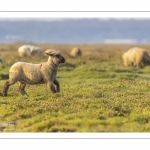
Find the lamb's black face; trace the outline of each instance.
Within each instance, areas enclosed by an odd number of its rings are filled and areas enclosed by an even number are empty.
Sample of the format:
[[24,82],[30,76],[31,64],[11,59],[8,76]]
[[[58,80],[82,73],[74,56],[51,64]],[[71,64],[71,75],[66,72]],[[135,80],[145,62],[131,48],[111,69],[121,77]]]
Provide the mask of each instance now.
[[52,56],[54,58],[52,58],[54,63],[57,65],[58,65],[65,62],[65,58],[59,53],[57,54],[56,54]]
[[47,49],[46,54],[50,56],[53,63],[57,65],[62,64],[60,63],[65,63],[65,58],[61,55],[62,54],[52,49],[49,50],[48,51]]
[[62,55],[61,63],[65,63],[65,59]]

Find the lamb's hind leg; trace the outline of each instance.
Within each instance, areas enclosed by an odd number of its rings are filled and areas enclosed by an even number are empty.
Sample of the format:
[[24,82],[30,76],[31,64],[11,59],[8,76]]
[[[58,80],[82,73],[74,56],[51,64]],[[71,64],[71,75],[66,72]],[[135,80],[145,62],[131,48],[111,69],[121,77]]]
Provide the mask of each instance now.
[[7,96],[7,92],[9,88],[9,86],[15,83],[15,81],[9,79],[9,80],[6,81],[3,88],[3,93],[2,91],[3,95],[3,96]]
[[25,88],[26,84],[20,81],[19,82],[19,92],[23,95],[29,96],[28,95],[25,91]]

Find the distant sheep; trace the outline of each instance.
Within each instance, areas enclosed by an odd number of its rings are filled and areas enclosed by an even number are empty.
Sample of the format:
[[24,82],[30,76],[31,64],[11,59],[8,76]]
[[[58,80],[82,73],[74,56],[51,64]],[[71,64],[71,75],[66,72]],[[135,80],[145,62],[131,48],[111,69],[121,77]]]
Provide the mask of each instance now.
[[3,58],[0,57],[0,62],[3,63],[4,62]]
[[35,56],[36,55],[43,56],[44,54],[43,50],[38,47],[33,46],[29,45],[24,45],[20,47],[19,46],[18,53],[20,57],[29,56]]
[[128,67],[126,66],[132,66],[136,67],[141,68],[145,67],[146,65],[150,65],[150,57],[147,51],[141,48],[136,47],[132,47],[134,48],[131,48],[126,52],[122,55],[122,57],[124,65],[124,66]]
[[[12,66],[9,71],[9,79],[5,82],[3,90],[3,96],[7,96],[7,93],[9,86],[19,81],[19,90],[22,95],[27,95],[26,91],[25,93],[25,88],[26,84],[32,84],[30,85],[37,84],[42,84],[46,83],[47,86],[53,93],[60,92],[60,86],[58,81],[56,78],[57,73],[59,64],[64,63],[65,61],[65,59],[58,51],[54,50],[53,50],[46,51],[46,54],[49,55],[48,61],[43,63],[38,64],[34,64],[25,62],[18,62],[13,65]],[[56,89],[55,90],[54,84],[56,85]]]
[[74,57],[78,57],[82,55],[82,52],[80,48],[76,47],[72,49],[70,53],[71,56]]

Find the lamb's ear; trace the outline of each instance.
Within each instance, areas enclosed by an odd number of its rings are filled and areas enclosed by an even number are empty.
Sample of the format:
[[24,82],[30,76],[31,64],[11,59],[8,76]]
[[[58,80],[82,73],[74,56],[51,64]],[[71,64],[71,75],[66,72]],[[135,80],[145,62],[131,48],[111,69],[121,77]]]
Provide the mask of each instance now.
[[54,55],[53,52],[46,52],[47,55],[52,56]]

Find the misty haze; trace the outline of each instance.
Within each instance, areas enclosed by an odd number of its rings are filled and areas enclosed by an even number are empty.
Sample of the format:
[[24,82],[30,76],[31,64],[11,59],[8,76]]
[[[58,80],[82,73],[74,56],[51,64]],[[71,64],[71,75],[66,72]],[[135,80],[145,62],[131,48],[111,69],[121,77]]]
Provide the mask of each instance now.
[[150,43],[150,38],[149,34],[150,28],[150,20],[148,19],[111,19],[100,19],[96,18],[90,19],[78,19],[80,18],[74,19],[53,19],[50,18],[46,19],[0,19],[0,43],[24,42],[43,43],[99,43]]

